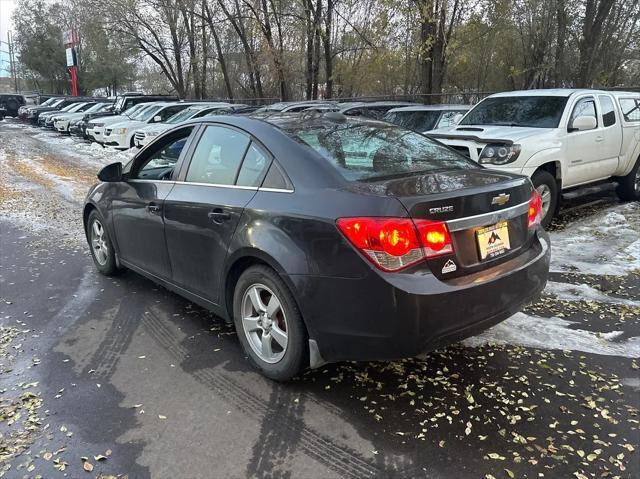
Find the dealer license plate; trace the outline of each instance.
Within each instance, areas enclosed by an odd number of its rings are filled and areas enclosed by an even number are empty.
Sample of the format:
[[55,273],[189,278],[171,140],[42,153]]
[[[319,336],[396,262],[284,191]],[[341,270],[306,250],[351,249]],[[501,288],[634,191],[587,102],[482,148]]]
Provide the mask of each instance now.
[[510,250],[510,244],[508,226],[507,220],[494,225],[483,228],[476,231],[476,237],[481,259],[482,260],[494,258],[503,254]]

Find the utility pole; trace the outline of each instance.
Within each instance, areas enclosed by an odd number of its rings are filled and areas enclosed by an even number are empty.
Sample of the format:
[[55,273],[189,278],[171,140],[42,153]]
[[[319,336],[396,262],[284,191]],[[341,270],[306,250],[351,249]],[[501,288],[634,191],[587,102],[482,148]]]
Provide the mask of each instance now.
[[7,34],[8,51],[9,57],[11,75],[14,83],[14,92],[17,93],[19,92],[19,88],[17,67],[15,57],[15,53],[13,45],[10,30]]
[[67,33],[65,41],[66,45],[66,51],[67,65],[70,69],[71,78],[72,84],[72,96],[78,96],[78,83],[76,67],[77,63],[77,59],[75,45],[79,43],[78,38],[77,32],[73,29]]

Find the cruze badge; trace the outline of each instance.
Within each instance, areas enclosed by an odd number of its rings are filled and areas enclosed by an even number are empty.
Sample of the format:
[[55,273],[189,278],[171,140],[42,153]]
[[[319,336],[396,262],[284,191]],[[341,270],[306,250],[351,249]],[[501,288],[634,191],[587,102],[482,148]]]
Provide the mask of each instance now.
[[501,193],[501,194],[495,197],[493,197],[492,201],[492,205],[497,205],[502,206],[506,204],[509,200],[510,198],[510,194]]
[[431,208],[429,209],[429,213],[433,214],[442,213],[453,212],[455,207],[451,206],[443,206],[441,207],[437,207]]

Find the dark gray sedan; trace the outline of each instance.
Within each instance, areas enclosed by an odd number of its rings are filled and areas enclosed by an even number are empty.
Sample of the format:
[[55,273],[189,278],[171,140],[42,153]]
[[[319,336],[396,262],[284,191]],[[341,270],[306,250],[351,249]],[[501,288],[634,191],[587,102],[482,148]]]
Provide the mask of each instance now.
[[540,226],[540,199],[527,178],[485,169],[442,145],[419,134],[386,123],[329,113],[310,112],[259,117],[218,116],[186,123],[159,136],[125,166],[116,162],[100,171],[100,182],[90,189],[84,209],[85,231],[97,269],[108,276],[127,267],[234,322],[239,338],[250,360],[267,377],[285,381],[310,366],[315,367],[332,360],[387,360],[413,356],[482,331],[514,314],[541,292],[547,280],[550,254],[549,238]]

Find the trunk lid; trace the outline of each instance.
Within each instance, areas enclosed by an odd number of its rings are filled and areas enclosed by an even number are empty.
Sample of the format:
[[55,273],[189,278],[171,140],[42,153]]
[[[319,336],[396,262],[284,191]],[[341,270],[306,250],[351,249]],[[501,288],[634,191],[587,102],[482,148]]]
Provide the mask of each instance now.
[[[434,275],[445,280],[481,271],[516,256],[531,245],[533,235],[528,226],[528,208],[533,189],[528,178],[508,173],[478,168],[474,169],[441,171],[427,174],[367,183],[356,183],[359,190],[373,194],[394,197],[403,204],[411,218],[446,222],[450,232],[454,248],[453,254],[431,258],[427,263]],[[505,228],[483,232],[485,228],[506,223]],[[497,253],[492,248],[508,244],[505,250]],[[508,237],[496,239],[495,235]]]

